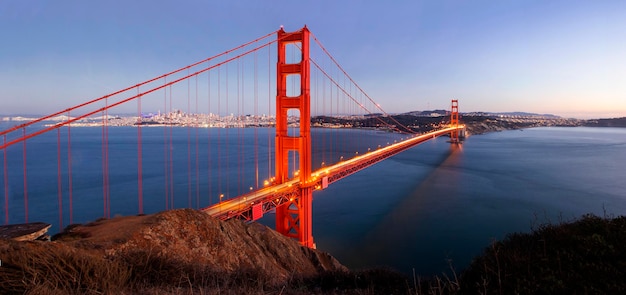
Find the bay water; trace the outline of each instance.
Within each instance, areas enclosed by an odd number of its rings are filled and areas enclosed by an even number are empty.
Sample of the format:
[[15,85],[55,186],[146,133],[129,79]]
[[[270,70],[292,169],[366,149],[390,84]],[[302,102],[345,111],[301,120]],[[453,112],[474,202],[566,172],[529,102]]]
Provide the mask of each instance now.
[[330,252],[343,263],[353,268],[365,268],[375,266],[388,266],[408,274],[415,273],[426,276],[459,271],[468,266],[474,256],[479,254],[495,240],[500,240],[511,232],[529,232],[540,224],[566,222],[589,213],[601,216],[626,215],[626,128],[555,127],[499,132],[469,137],[461,146],[452,146],[443,138],[425,143],[345,179],[314,196],[314,234],[318,248]]
[[[330,253],[347,266],[354,269],[381,266],[390,267],[408,274],[437,275],[454,268],[458,272],[495,239],[503,239],[507,233],[528,231],[542,223],[568,221],[588,213],[617,216],[626,214],[626,128],[545,127],[470,136],[461,146],[451,145],[444,137],[429,141],[357,173],[314,193],[313,212],[313,232],[317,248]],[[152,127],[143,128],[144,212],[151,213],[171,208],[200,207],[217,202],[216,196],[223,192],[233,195],[242,194],[241,185],[255,187],[271,174],[271,167],[253,165],[254,160],[271,162],[273,131],[266,129],[204,129],[197,138],[196,129]],[[58,222],[57,151],[57,137],[53,135],[28,141],[29,220],[53,223],[56,231],[68,224],[67,159],[61,165],[63,183],[62,204],[64,214]],[[102,150],[100,128],[72,128],[72,166],[74,177],[73,222],[87,222],[103,215],[102,190]],[[138,213],[136,176],[137,168],[136,127],[116,127],[109,130],[110,160],[109,168],[111,187],[111,215],[131,215]],[[362,138],[374,138],[381,142],[399,139],[397,134],[368,130],[338,130],[314,129],[314,167],[320,167],[328,158],[349,157],[355,150],[363,152],[372,144]],[[24,218],[20,147],[14,147],[8,159],[8,176],[10,223],[18,223]],[[335,145],[332,156],[316,151],[316,144],[331,139],[330,135],[342,137],[347,144]],[[273,227],[274,215],[268,214],[259,221]],[[231,165],[219,159],[238,158],[240,164]],[[61,145],[61,157],[67,158],[67,146]],[[199,160],[198,170],[192,162],[197,152]],[[218,165],[223,175],[209,170]],[[172,174],[164,175],[163,170],[171,170]],[[47,169],[35,168],[43,163]],[[166,166],[170,159],[175,165]],[[247,156],[238,156],[242,150]],[[210,149],[218,144],[223,147]],[[4,187],[4,175],[0,183]]]

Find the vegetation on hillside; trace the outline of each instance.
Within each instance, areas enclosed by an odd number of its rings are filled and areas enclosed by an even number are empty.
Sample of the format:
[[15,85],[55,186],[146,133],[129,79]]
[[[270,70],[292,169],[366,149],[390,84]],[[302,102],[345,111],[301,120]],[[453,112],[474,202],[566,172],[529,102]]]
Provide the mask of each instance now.
[[528,234],[512,233],[502,241],[495,242],[463,272],[460,283],[463,293],[472,294],[619,294],[626,294],[626,217],[610,218],[603,218],[592,215],[585,215],[579,220],[569,223],[542,225]]
[[595,127],[626,127],[626,117],[621,117],[621,118],[599,119],[595,119],[587,120],[584,125],[586,126]]
[[151,249],[139,248],[115,257],[105,258],[88,250],[76,248],[60,243],[38,242],[19,242],[7,240],[0,240],[0,255],[2,262],[0,269],[0,294],[309,294],[313,293],[322,294],[374,294],[389,293],[404,294],[408,288],[404,275],[388,270],[366,270],[355,272],[333,271],[323,271],[318,274],[305,276],[295,273],[285,280],[278,279],[258,269],[242,268],[235,272],[219,271],[206,264],[160,257]]
[[243,268],[227,273],[205,263],[160,256],[152,248],[138,248],[111,256],[101,256],[98,249],[78,248],[64,242],[18,242],[0,239],[0,294],[625,294],[626,288],[626,217],[604,218],[586,214],[581,219],[567,223],[542,225],[527,233],[514,233],[488,247],[462,273],[433,278],[407,277],[391,270],[375,269],[356,271],[321,271],[312,275],[293,274],[282,280],[257,269]]

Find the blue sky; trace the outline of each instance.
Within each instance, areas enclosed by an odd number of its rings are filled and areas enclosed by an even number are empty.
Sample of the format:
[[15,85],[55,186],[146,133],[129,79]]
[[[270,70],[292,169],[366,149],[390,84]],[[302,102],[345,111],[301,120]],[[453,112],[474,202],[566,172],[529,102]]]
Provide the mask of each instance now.
[[40,1],[2,0],[0,7],[0,114],[21,113],[50,113],[125,87],[218,53],[275,30],[282,24],[287,31],[296,30],[306,24],[349,73],[387,112],[447,108],[451,98],[460,99],[460,111],[525,111],[581,118],[626,116],[626,1],[282,1]]

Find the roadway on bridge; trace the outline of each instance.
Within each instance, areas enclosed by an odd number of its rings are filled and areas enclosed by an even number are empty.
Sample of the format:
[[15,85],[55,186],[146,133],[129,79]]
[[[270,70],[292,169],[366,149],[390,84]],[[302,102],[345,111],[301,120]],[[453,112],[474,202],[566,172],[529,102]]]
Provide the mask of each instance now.
[[[426,141],[455,131],[464,129],[465,125],[458,125],[415,136],[379,149],[357,156],[345,161],[341,161],[333,165],[321,168],[313,172],[308,183],[302,183],[299,177],[293,179],[281,184],[274,184],[240,196],[220,202],[211,206],[201,209],[203,211],[214,217],[222,219],[228,219],[234,217],[241,217],[243,212],[251,211],[253,206],[269,202],[273,202],[273,206],[263,206],[263,212],[268,211],[281,204],[299,191],[300,187],[305,185],[317,189],[323,189],[328,185],[342,178],[346,177],[372,165]],[[252,214],[247,214],[244,218],[249,219]]]

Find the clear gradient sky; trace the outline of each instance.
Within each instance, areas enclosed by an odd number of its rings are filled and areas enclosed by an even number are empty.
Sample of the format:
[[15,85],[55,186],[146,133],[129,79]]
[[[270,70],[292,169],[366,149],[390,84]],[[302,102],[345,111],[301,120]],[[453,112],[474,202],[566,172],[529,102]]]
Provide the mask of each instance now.
[[125,87],[218,53],[275,30],[284,25],[286,31],[296,30],[306,24],[316,36],[360,85],[389,112],[443,108],[447,109],[451,98],[460,99],[461,111],[486,111],[493,112],[524,111],[582,118],[626,116],[626,1],[480,1],[342,1],[334,0],[312,1],[180,1],[146,0],[136,1],[0,0],[0,114],[40,114],[52,112]]

